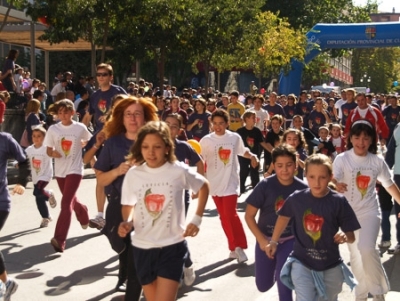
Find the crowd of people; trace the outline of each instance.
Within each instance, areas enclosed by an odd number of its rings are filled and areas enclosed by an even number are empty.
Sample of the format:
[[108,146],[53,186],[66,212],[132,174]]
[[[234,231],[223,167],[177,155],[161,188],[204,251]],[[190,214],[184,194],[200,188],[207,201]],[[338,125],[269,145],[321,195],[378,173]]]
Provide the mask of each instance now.
[[[255,255],[255,277],[257,289],[263,292],[269,290],[277,280],[280,301],[292,301],[294,289],[298,300],[336,300],[344,282],[355,288],[356,300],[366,300],[370,292],[375,301],[383,300],[390,287],[380,260],[376,242],[381,228],[382,238],[378,246],[400,255],[400,221],[397,222],[397,245],[391,250],[390,213],[394,205],[397,216],[400,212],[400,152],[397,148],[400,140],[398,96],[394,95],[378,95],[359,93],[351,88],[323,95],[319,90],[279,96],[276,92],[257,94],[256,86],[247,94],[188,88],[178,93],[176,87],[167,85],[160,89],[141,79],[136,83],[130,83],[126,89],[114,84],[112,66],[104,63],[97,66],[95,90],[93,78],[81,78],[74,82],[72,72],[57,73],[52,90],[48,92],[39,80],[32,79],[31,88],[18,90],[17,69],[14,62],[19,53],[9,53],[10,60],[1,75],[4,89],[0,94],[0,104],[6,103],[13,93],[25,97],[26,128],[19,143],[9,134],[1,132],[1,171],[5,177],[7,159],[11,156],[19,162],[20,184],[14,188],[16,193],[23,193],[29,162],[36,203],[41,218],[40,227],[48,227],[53,222],[46,203],[53,208],[58,205],[53,192],[44,188],[55,175],[62,197],[58,202],[61,210],[50,243],[56,252],[64,252],[73,211],[83,229],[89,227],[101,230],[119,257],[119,270],[116,290],[125,292],[125,300],[139,300],[143,288],[147,300],[175,300],[180,283],[191,286],[195,280],[195,269],[184,237],[197,235],[209,194],[215,203],[227,241],[228,257],[241,263],[248,260],[245,250],[248,246],[244,228],[236,209],[239,195],[247,194],[245,222],[256,238]],[[90,164],[95,171],[97,181],[93,200],[97,206],[97,211],[91,220],[87,207],[76,197],[85,164]],[[18,284],[7,275],[3,259],[0,255],[0,292],[9,300]],[[1,229],[9,212],[11,199],[3,182],[0,204]],[[349,269],[340,257],[338,245],[347,242],[351,256]],[[189,222],[185,222],[190,200],[197,201],[196,215]],[[395,169],[393,180],[388,167]],[[197,167],[197,172],[189,169],[188,165]],[[0,106],[1,121],[5,110]]]

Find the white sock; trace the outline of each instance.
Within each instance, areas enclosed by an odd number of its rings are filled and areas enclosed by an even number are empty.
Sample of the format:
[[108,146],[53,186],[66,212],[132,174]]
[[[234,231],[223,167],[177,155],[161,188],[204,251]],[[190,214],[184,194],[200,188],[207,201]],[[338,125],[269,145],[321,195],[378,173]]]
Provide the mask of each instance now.
[[99,217],[103,218],[103,212],[98,212],[97,215],[97,217]]

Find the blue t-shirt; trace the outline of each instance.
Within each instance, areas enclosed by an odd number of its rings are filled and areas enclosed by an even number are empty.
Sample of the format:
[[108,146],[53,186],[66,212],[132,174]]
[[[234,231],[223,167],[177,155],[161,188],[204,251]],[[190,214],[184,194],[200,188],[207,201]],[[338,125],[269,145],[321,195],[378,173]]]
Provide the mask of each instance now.
[[315,110],[313,110],[309,115],[308,120],[311,121],[312,121],[312,128],[309,129],[316,135],[319,136],[318,133],[320,127],[325,125],[326,123],[326,119],[324,114]]
[[310,188],[295,192],[289,196],[280,210],[278,214],[286,217],[290,217],[293,224],[293,233],[295,236],[294,248],[291,255],[297,259],[304,265],[312,270],[323,271],[334,267],[343,262],[339,252],[339,246],[334,241],[334,236],[338,231],[340,227],[343,232],[354,231],[361,228],[354,212],[344,196],[330,190],[326,196],[319,198],[312,196]]
[[105,114],[111,107],[112,97],[118,94],[127,94],[123,88],[116,85],[111,85],[107,91],[98,90],[93,93],[90,97],[90,101],[89,110],[90,115],[94,115],[96,130],[100,130],[103,128],[104,124],[98,119]]
[[341,123],[344,127],[346,124],[346,122],[349,115],[351,111],[357,107],[357,103],[355,103],[354,101],[350,103],[347,102],[345,103],[341,106],[342,116]]
[[276,104],[273,106],[272,106],[269,104],[266,105],[262,107],[264,108],[262,109],[267,110],[267,111],[270,117],[274,117],[273,116],[278,114],[282,116],[283,117],[285,117],[285,113],[281,105],[280,104]]
[[390,131],[390,137],[393,133],[394,129],[396,126],[398,122],[397,123],[397,119],[400,113],[400,106],[398,106],[395,108],[391,107],[393,106],[388,106],[383,110],[382,114]]
[[[307,185],[301,180],[295,177],[292,184],[286,186],[281,184],[275,175],[274,175],[260,181],[245,201],[247,203],[260,210],[258,222],[258,226],[262,233],[268,237],[272,236],[276,221],[278,216],[277,211],[281,208],[287,197],[295,191],[307,188]],[[293,235],[291,229],[291,225],[289,224],[280,237],[287,237]]]
[[[122,163],[126,161],[126,157],[128,154],[130,149],[134,142],[133,140],[130,140],[125,137],[125,134],[120,134],[120,135],[108,138],[105,142],[101,152],[93,168],[103,172],[107,172],[117,167]],[[123,179],[125,175],[121,175],[115,179],[112,183],[105,188],[106,194],[110,195],[113,189],[121,195]]]
[[189,165],[190,166],[196,166],[196,165],[201,159],[200,157],[196,152],[190,145],[190,144],[186,142],[181,140],[175,139],[175,157],[176,155],[178,161],[182,162]]
[[[9,193],[7,185],[8,185],[7,174],[7,160],[12,158],[16,159],[19,163],[26,162],[26,156],[23,150],[20,146],[18,142],[9,134],[4,132],[0,132],[0,211],[5,211],[10,212],[10,207],[11,199]],[[24,182],[20,184],[25,184]]]
[[249,148],[251,152],[255,154],[256,154],[259,158],[263,149],[263,148],[260,143],[264,142],[264,138],[260,129],[256,127],[252,128],[254,129],[249,130],[245,127],[240,127],[236,132],[240,135],[245,146]]
[[188,120],[188,124],[192,124],[196,119],[199,119],[199,123],[192,127],[191,132],[193,136],[201,139],[202,138],[206,135],[210,133],[209,126],[209,122],[208,118],[212,115],[210,113],[206,112],[202,114],[194,113],[190,116]]

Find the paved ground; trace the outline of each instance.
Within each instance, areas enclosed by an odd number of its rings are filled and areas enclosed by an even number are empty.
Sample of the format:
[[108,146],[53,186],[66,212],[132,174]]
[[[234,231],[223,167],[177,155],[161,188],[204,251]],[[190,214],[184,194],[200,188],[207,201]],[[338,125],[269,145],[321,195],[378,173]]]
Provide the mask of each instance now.
[[[49,228],[39,229],[40,219],[32,193],[32,186],[30,182],[24,196],[13,196],[12,211],[0,236],[0,247],[6,260],[8,273],[15,278],[21,286],[11,300],[38,301],[55,300],[60,301],[75,300],[79,301],[84,300],[92,301],[103,300],[123,300],[123,294],[113,292],[117,281],[117,256],[111,249],[105,237],[94,229],[83,230],[74,217],[67,242],[67,248],[63,254],[55,253],[49,242],[53,235],[55,222],[51,223]],[[200,233],[197,237],[188,239],[190,248],[196,267],[197,279],[192,287],[183,287],[179,292],[178,299],[184,301],[221,300],[248,301],[278,301],[276,286],[267,293],[258,292],[254,283],[254,252],[255,239],[245,225],[249,246],[247,252],[249,259],[247,263],[239,265],[234,261],[227,259],[228,254],[227,243],[221,227],[214,204],[210,198]],[[400,255],[383,254],[382,260],[391,282],[391,290],[385,299],[391,301],[400,300]],[[89,208],[92,216],[96,211],[94,195],[95,180],[91,171],[86,169],[86,175],[78,192],[78,196]],[[345,287],[338,300],[354,300],[352,293]],[[244,202],[246,195],[242,195],[238,205],[239,211],[243,222]],[[49,185],[55,192],[56,197],[60,200],[60,194],[54,180]],[[59,205],[54,209],[50,209],[54,219],[58,217]],[[343,246],[342,251],[344,258],[348,261],[347,247]],[[193,205],[189,211],[189,217],[193,216]],[[392,216],[393,223],[396,218]]]

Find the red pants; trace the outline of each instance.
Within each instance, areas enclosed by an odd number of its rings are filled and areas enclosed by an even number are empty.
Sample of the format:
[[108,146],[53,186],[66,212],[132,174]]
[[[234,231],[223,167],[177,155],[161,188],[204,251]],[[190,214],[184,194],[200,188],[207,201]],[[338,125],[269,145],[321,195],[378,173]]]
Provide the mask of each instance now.
[[247,249],[247,242],[243,227],[239,217],[236,210],[238,195],[230,195],[228,196],[212,196],[217,208],[220,218],[223,229],[228,240],[228,245],[230,250],[234,251],[237,246],[243,249]]
[[54,237],[57,241],[62,249],[65,249],[66,240],[70,225],[71,222],[72,212],[75,211],[76,216],[81,225],[86,225],[89,223],[89,219],[88,210],[86,206],[79,202],[76,196],[76,192],[79,187],[80,181],[81,183],[82,176],[77,174],[71,174],[63,178],[56,177],[58,185],[62,194],[61,205],[61,211],[57,221]]

